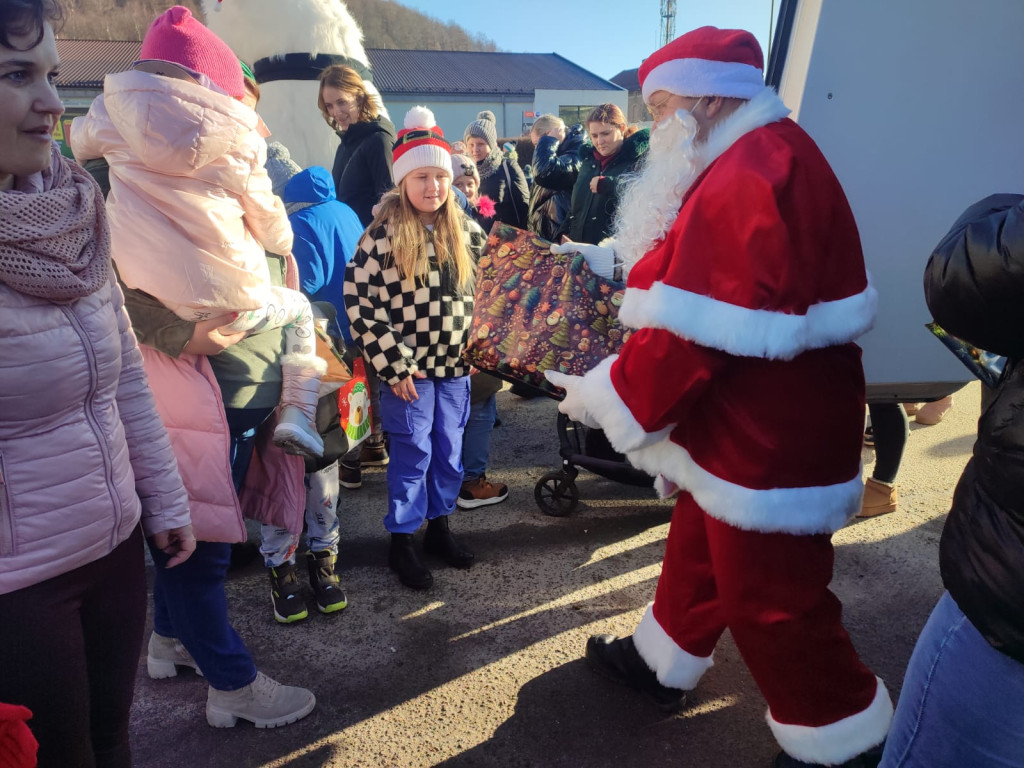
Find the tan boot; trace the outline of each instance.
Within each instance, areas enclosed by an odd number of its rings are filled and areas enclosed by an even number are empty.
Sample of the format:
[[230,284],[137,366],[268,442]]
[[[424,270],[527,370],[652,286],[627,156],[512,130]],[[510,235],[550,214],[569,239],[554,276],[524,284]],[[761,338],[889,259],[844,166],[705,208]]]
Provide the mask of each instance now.
[[916,423],[924,425],[933,425],[938,424],[953,406],[953,396],[951,395],[936,401],[924,404],[916,411]]
[[207,704],[207,719],[210,726],[217,727],[233,727],[239,718],[253,722],[257,728],[271,728],[290,724],[308,715],[317,703],[312,692],[302,688],[282,685],[262,673],[257,673],[256,679],[246,687],[233,691],[221,691],[210,687]]
[[877,480],[870,478],[866,480],[861,512],[855,516],[859,518],[869,518],[891,513],[897,509],[898,496],[896,486],[887,484]]

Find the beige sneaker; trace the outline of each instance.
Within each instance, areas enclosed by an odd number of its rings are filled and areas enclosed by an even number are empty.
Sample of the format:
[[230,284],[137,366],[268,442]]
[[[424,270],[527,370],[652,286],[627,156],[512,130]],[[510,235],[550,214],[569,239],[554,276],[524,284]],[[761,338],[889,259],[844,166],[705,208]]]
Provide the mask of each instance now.
[[155,679],[163,679],[177,676],[177,666],[191,667],[197,675],[202,676],[202,672],[195,661],[179,640],[162,636],[154,632],[150,636],[147,653],[147,671],[150,678]]
[[210,687],[206,709],[208,725],[215,727],[233,727],[239,718],[250,721],[258,728],[271,728],[290,724],[306,716],[314,709],[316,702],[314,694],[307,689],[282,685],[259,671],[254,681],[247,686],[234,691],[221,691]]
[[898,497],[896,486],[887,484],[869,477],[866,482],[862,504],[862,510],[855,516],[859,518],[869,518],[891,513],[897,509]]

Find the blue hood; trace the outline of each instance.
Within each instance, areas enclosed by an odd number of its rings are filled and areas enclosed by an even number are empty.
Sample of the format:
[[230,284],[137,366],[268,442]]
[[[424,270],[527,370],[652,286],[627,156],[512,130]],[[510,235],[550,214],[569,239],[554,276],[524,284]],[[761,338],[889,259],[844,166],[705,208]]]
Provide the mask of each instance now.
[[335,185],[329,170],[319,166],[313,166],[298,173],[289,180],[284,190],[283,199],[285,203],[302,203],[317,204],[336,199]]

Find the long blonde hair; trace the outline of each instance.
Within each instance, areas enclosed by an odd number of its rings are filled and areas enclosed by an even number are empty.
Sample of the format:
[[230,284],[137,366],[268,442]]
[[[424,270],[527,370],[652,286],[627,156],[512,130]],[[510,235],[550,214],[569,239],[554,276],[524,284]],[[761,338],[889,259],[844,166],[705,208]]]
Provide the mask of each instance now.
[[[388,228],[391,241],[391,255],[402,279],[425,284],[430,268],[427,252],[428,230],[421,220],[419,212],[412,206],[405,192],[404,180],[383,196],[379,210],[369,228],[371,231],[383,225]],[[475,266],[466,244],[463,221],[465,215],[455,201],[455,197],[450,188],[447,197],[437,213],[432,230],[434,250],[439,268],[448,265],[453,271],[458,289],[464,293],[472,289],[475,275]]]

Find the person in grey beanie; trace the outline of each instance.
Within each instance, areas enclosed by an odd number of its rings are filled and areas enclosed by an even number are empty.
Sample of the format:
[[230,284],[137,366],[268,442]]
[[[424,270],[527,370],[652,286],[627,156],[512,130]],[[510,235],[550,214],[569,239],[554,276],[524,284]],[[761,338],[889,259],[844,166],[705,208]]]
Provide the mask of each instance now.
[[467,125],[464,137],[468,155],[475,161],[480,178],[479,192],[495,202],[495,220],[524,229],[526,228],[529,203],[529,189],[523,172],[515,159],[505,157],[498,144],[497,129],[493,112],[486,110],[479,113],[477,119]]

